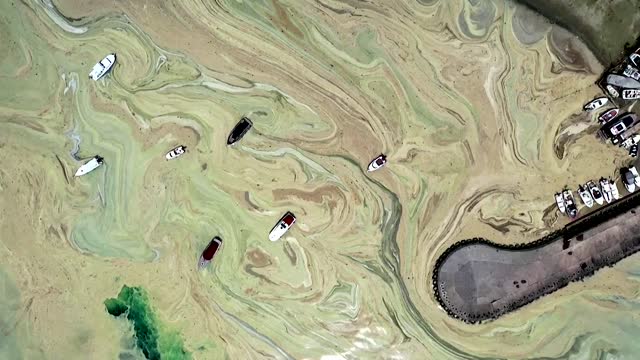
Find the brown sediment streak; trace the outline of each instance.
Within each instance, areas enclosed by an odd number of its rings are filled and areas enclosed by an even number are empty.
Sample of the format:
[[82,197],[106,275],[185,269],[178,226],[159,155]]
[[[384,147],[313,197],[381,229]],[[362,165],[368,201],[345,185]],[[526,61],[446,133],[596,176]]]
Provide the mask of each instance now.
[[583,279],[605,266],[611,266],[640,249],[640,192],[602,208],[597,211],[566,226],[560,230],[528,244],[502,245],[478,238],[461,241],[448,248],[435,262],[432,283],[436,298],[448,314],[465,322],[474,323],[493,319],[517,309],[574,281]]
[[63,173],[63,175],[67,184],[69,184],[69,180],[67,175],[65,167],[60,158],[57,154],[55,155],[58,162],[59,163]]

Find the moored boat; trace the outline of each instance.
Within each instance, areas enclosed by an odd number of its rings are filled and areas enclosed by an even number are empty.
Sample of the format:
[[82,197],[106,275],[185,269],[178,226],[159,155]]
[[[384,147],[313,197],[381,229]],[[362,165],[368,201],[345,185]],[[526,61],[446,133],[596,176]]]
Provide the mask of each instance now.
[[98,155],[96,155],[91,159],[84,164],[76,171],[75,176],[77,177],[85,175],[94,170],[103,164],[103,158]]
[[610,109],[603,113],[598,117],[599,123],[604,124],[613,119],[619,114],[619,109],[617,108],[612,108],[614,109]]
[[622,98],[626,100],[629,100],[640,99],[640,89],[624,89],[622,92]]
[[274,227],[272,229],[269,234],[269,239],[272,241],[276,241],[280,239],[290,228],[296,221],[295,215],[291,212],[287,211]]
[[596,183],[591,180],[589,180],[586,184],[587,187],[593,199],[597,204],[601,205],[604,203],[604,199],[601,191],[598,187]]
[[222,246],[222,240],[219,236],[215,236],[204,250],[201,255],[198,262],[198,269],[201,270],[205,268],[210,263],[217,252]]
[[609,184],[611,189],[612,197],[616,200],[620,198],[619,192],[616,184],[614,180],[610,178],[609,180]]
[[640,187],[640,176],[635,166],[631,166],[629,169],[630,173],[633,175],[634,183],[636,187]]
[[564,201],[565,202],[567,215],[572,219],[574,219],[577,217],[578,213],[577,207],[574,200],[573,195],[571,191],[567,189],[565,189],[562,193]]
[[111,70],[114,65],[116,61],[116,55],[117,54],[113,53],[108,55],[96,64],[94,66],[89,74],[89,78],[95,81],[99,80],[101,78],[105,75]]
[[386,156],[387,155],[381,154],[370,162],[367,169],[368,172],[376,171],[377,170],[384,166],[387,163]]
[[640,54],[637,53],[633,53],[629,55],[629,60],[636,68],[640,68]]
[[602,194],[604,198],[604,200],[608,203],[610,203],[613,199],[611,188],[610,183],[609,185],[608,179],[607,179],[603,177],[599,180],[600,187],[602,190]]
[[630,170],[631,169],[623,168],[622,171],[622,178],[623,184],[629,193],[633,193],[636,189],[634,175]]
[[240,121],[235,125],[228,137],[227,141],[227,145],[232,145],[240,140],[251,128],[253,124],[251,120],[246,117],[242,117]]
[[186,152],[187,147],[183,145],[177,146],[179,147],[174,148],[168,152],[165,156],[166,159],[169,160],[174,159],[181,156],[182,155]]
[[556,206],[557,204],[558,209],[561,213],[565,213],[566,209],[565,205],[564,200],[561,193],[556,193],[555,196]]
[[601,97],[595,99],[584,105],[583,109],[586,111],[593,111],[600,108],[608,103],[608,98],[606,97]]
[[640,71],[638,71],[638,69],[630,65],[627,65],[627,66],[623,72],[623,75],[633,79],[636,80],[640,80]]
[[584,205],[590,208],[592,207],[594,203],[591,195],[588,190],[587,190],[581,185],[579,185],[577,191]]

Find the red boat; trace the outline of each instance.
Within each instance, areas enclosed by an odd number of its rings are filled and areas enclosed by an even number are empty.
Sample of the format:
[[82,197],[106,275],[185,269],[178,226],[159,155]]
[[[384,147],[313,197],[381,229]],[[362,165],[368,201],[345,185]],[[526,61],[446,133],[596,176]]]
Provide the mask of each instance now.
[[598,119],[601,124],[604,124],[616,117],[619,113],[619,109],[615,108],[614,108],[605,112],[598,117]]
[[289,229],[295,222],[296,218],[294,214],[288,211],[285,214],[274,227],[271,231],[268,238],[272,241],[276,241],[280,239]]
[[205,249],[202,254],[199,260],[198,265],[198,269],[201,270],[207,266],[212,260],[215,255],[222,245],[222,240],[216,235],[211,241]]

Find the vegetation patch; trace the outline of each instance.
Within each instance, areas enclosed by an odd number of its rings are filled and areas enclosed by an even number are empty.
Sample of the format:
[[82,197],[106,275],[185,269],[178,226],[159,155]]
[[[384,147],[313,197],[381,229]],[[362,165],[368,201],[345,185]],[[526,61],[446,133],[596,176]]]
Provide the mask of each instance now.
[[157,320],[149,304],[148,296],[142,288],[138,287],[129,287],[124,285],[117,297],[108,299],[104,302],[107,312],[115,317],[126,316],[127,320],[132,323],[136,339],[136,343],[147,359],[152,360],[174,360],[191,359],[191,355],[184,349],[183,342],[178,333],[168,331],[161,329]]

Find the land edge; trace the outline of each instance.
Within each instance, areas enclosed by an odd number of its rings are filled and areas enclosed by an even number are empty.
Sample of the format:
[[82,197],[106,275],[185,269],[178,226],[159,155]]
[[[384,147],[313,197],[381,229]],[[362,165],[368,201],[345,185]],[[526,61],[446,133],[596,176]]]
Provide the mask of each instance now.
[[[507,244],[498,244],[483,238],[474,238],[462,240],[451,245],[438,257],[433,268],[432,281],[432,286],[436,300],[449,316],[471,324],[492,320],[521,308],[530,303],[565,287],[572,282],[581,280],[592,275],[606,266],[610,267],[627,257],[639,251],[640,247],[633,248],[619,254],[615,257],[604,259],[607,261],[595,261],[584,269],[580,269],[570,277],[562,278],[558,281],[544,286],[537,296],[530,298],[526,297],[506,306],[501,310],[483,314],[470,316],[472,320],[463,318],[450,309],[442,299],[438,290],[438,279],[439,269],[449,256],[464,247],[481,244],[487,245],[496,249],[526,251],[546,246],[556,241],[570,239],[593,227],[597,226],[610,219],[625,213],[640,205],[640,191],[604,207],[560,229],[550,233],[539,239],[529,243]],[[581,241],[590,241],[588,238]]]

